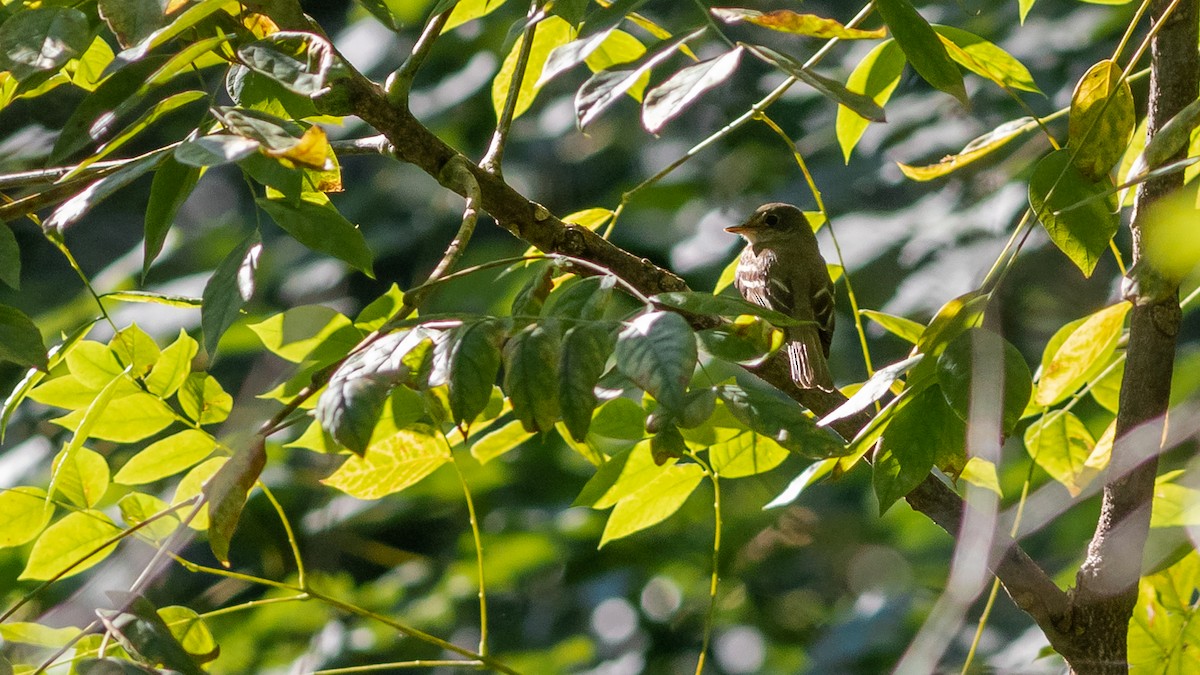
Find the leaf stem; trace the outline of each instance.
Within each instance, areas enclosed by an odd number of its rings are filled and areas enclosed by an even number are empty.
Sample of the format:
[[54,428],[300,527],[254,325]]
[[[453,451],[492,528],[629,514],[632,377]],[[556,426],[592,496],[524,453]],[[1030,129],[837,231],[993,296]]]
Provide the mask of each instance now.
[[538,25],[545,16],[540,7],[542,0],[532,0],[527,16],[527,21],[512,78],[510,82],[505,102],[489,147],[479,165],[485,171],[498,177],[502,174],[501,166],[506,142],[514,116],[531,52],[536,29]]
[[479,653],[485,657],[488,653],[487,643],[488,635],[488,621],[483,546],[474,501],[464,474],[456,458],[451,452],[451,463],[454,467],[464,494],[476,554],[478,583],[479,589],[478,593],[480,616],[480,630]]

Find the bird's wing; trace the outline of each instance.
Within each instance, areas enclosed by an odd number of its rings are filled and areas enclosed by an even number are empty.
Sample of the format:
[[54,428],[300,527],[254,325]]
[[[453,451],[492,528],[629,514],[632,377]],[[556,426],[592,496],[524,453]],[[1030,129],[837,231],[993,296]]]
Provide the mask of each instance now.
[[795,316],[795,301],[791,288],[780,275],[773,275],[769,273],[772,267],[778,263],[777,257],[774,251],[764,250],[756,255],[748,246],[739,262],[739,271],[734,283],[745,299],[755,304],[780,312],[789,316]]

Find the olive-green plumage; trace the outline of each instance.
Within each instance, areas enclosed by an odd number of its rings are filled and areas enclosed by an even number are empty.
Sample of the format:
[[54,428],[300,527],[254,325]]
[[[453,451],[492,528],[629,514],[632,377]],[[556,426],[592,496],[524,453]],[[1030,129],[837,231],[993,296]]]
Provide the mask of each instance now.
[[814,234],[805,214],[795,206],[782,203],[772,203],[760,206],[745,223],[726,229],[742,236],[748,242],[738,261],[735,285],[746,300],[785,314],[803,323],[786,328],[787,350],[793,380],[802,388],[833,389],[833,383],[826,359],[828,355],[834,328],[834,305],[833,286]]

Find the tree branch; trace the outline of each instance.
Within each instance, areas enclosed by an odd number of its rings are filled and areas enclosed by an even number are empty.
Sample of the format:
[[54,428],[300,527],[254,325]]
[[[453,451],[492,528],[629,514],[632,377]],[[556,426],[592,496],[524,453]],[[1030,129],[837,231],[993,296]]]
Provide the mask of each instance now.
[[[499,177],[468,161],[415,119],[406,109],[390,105],[382,89],[357,73],[334,84],[336,100],[345,102],[352,112],[389,138],[399,159],[414,165],[440,181],[446,187],[462,194],[462,186],[444,181],[443,169],[450,161],[463,161],[480,186],[482,209],[494,217],[500,226],[546,253],[560,253],[592,262],[612,272],[646,295],[688,289],[678,276],[613,245],[587,228],[563,223],[544,207],[525,198]],[[1016,601],[1051,636],[1052,644],[1068,639],[1059,629],[1067,607],[1066,595],[1012,539],[998,536],[992,547],[991,566]],[[960,527],[964,505],[962,499],[942,481],[931,475],[906,497],[909,503],[955,537]],[[839,392],[799,388],[792,381],[786,359],[777,355],[750,371],[817,414],[828,413],[846,400]],[[866,411],[832,425],[845,438],[852,438],[872,417]],[[716,318],[691,316],[692,325],[698,329],[716,326]]]
[[[1072,595],[1072,629],[1081,635],[1076,654],[1063,653],[1076,673],[1123,673],[1127,671],[1126,630],[1136,599],[1143,551],[1148,533],[1159,448],[1140,448],[1130,431],[1151,424],[1160,439],[1168,407],[1177,335],[1182,318],[1176,289],[1165,298],[1134,297],[1126,366],[1122,380],[1110,477],[1105,486],[1100,518],[1085,560],[1077,575],[1077,586]],[[1150,14],[1157,25],[1172,5],[1176,5],[1153,39],[1147,137],[1152,139],[1173,116],[1197,98],[1198,62],[1196,50],[1199,0],[1155,0]],[[1147,268],[1143,255],[1148,211],[1155,202],[1183,185],[1182,174],[1170,174],[1139,185],[1131,224],[1134,266]],[[1182,149],[1173,160],[1181,159],[1186,149]]]

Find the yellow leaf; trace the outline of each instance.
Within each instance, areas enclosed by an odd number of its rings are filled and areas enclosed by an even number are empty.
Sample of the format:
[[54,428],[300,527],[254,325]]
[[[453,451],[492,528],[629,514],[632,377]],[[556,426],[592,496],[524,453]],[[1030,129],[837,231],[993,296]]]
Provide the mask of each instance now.
[[[1040,407],[1053,405],[1072,393],[1107,363],[1116,346],[1121,334],[1125,317],[1131,307],[1130,303],[1123,301],[1092,314],[1078,324],[1067,324],[1048,344],[1044,357],[1035,401]],[[1070,331],[1064,338],[1062,332]]]
[[[518,94],[513,113],[513,120],[529,109],[539,89],[537,85],[550,52],[574,39],[576,31],[568,22],[560,17],[553,15],[538,23],[535,29],[526,67],[518,89]],[[513,46],[493,81],[492,90],[492,103],[498,119],[501,115],[513,81],[524,40],[523,35]]]

